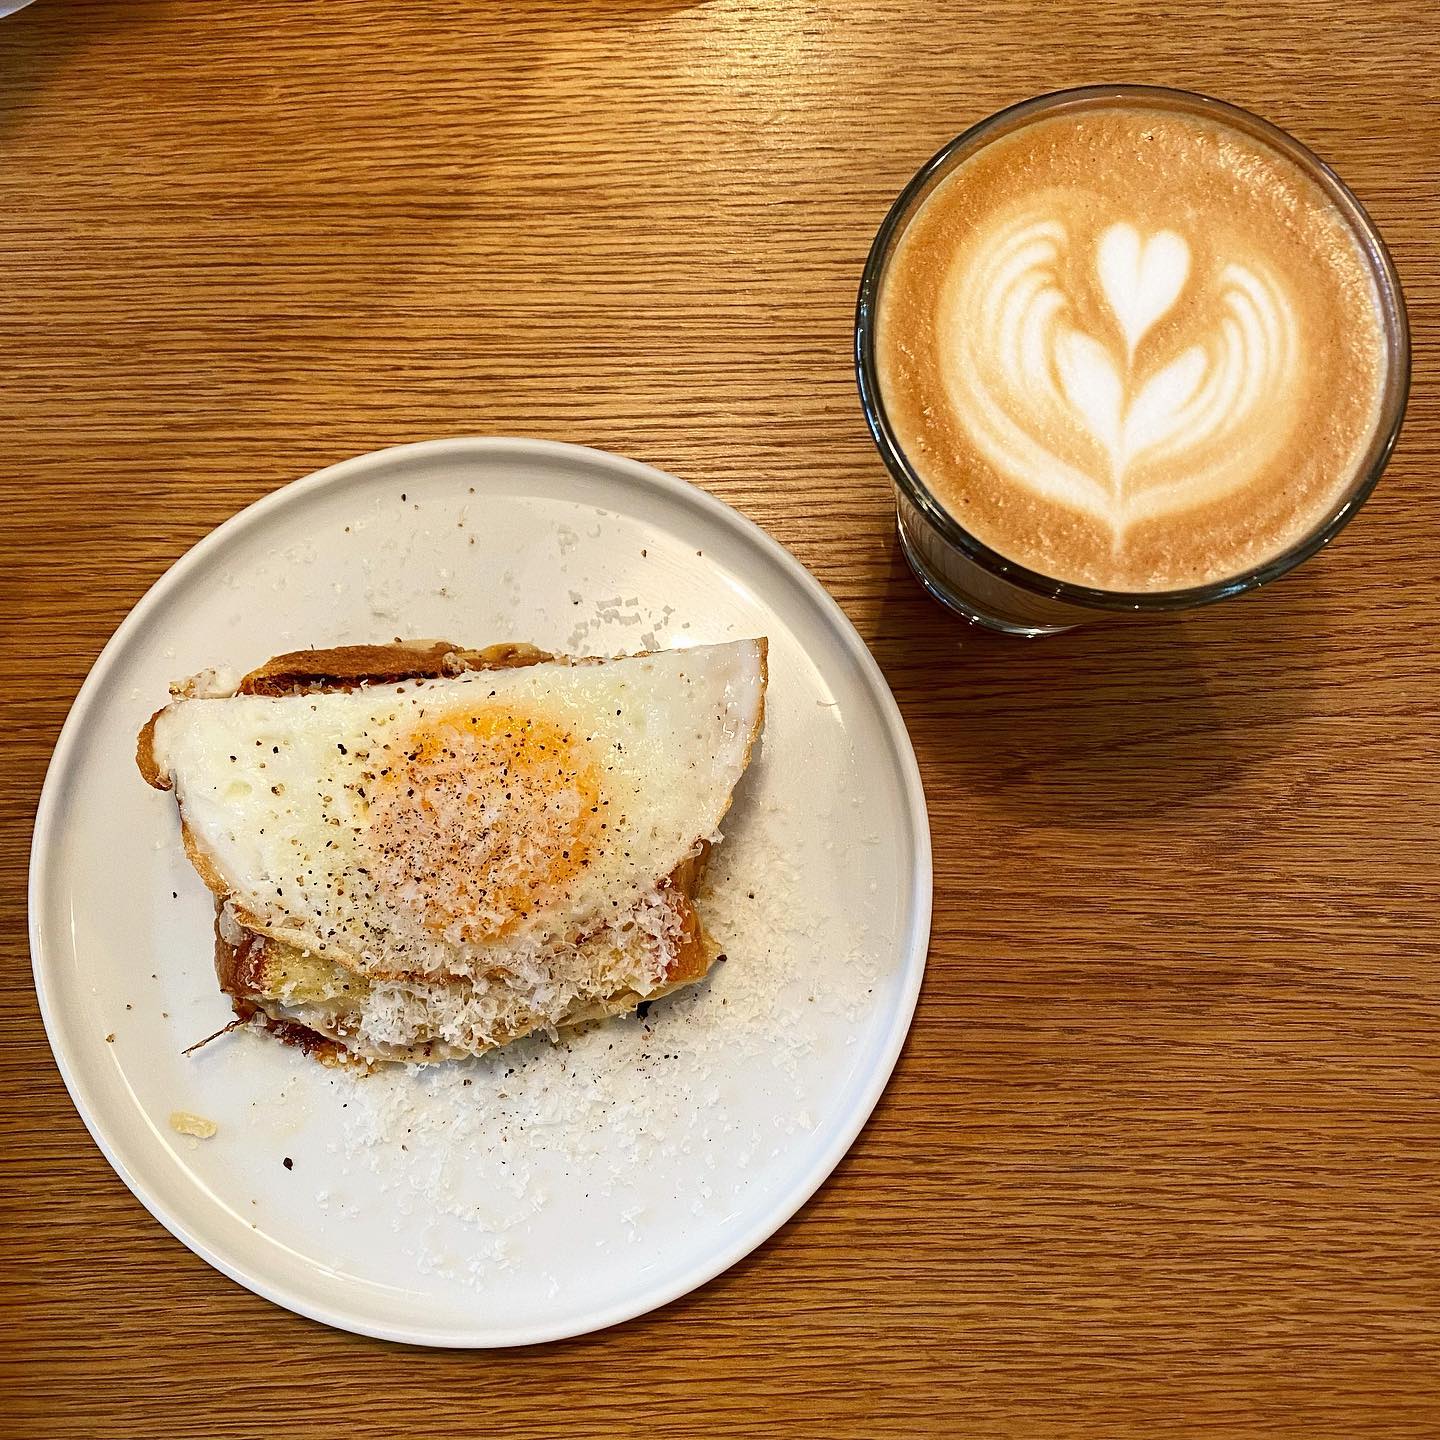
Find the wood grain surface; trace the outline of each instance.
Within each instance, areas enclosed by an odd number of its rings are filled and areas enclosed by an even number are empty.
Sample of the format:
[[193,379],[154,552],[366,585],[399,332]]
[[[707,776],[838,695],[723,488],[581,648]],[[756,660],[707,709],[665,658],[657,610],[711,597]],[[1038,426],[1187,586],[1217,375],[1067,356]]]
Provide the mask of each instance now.
[[[0,687],[6,783],[0,789],[0,1207],[0,1435],[20,1437],[499,1436],[1430,1437],[1440,1435],[1440,725],[1437,549],[1440,47],[1431,0],[1237,0],[1221,5],[880,3],[383,0],[45,0],[0,23]],[[895,688],[924,770],[935,836],[936,918],[929,974],[906,1053],[873,1121],[829,1184],[776,1238],[721,1279],[657,1314],[568,1344],[481,1356],[404,1349],[332,1332],[257,1300],[171,1240],[110,1171],[71,1107],[44,1040],[28,972],[24,893],[31,820],[51,747],[74,693],[113,627],[170,563],[241,505],[322,464],[393,442],[460,433],[536,434],[612,448],[675,472],[733,503],[799,555],[853,617]],[[923,157],[977,117],[1029,93],[1100,79],[1179,83],[1256,108],[1318,149],[1358,190],[1390,242],[1411,303],[1418,369],[1398,457],[1364,514],[1325,555],[1267,591],[1208,611],[1019,644],[965,630],[920,595],[895,550],[889,489],[858,412],[848,355],[856,277],[884,208]]]

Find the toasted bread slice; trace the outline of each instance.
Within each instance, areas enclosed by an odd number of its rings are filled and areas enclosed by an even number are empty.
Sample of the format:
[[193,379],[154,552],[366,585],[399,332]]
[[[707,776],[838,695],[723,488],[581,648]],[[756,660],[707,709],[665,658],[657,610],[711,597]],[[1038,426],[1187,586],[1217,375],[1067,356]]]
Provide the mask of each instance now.
[[[554,1033],[615,1015],[702,979],[720,956],[694,909],[694,895],[710,849],[703,840],[661,885],[647,908],[576,939],[556,961],[570,979],[551,1013],[538,1013],[508,983],[503,966],[481,977],[361,972],[269,934],[233,903],[222,878],[189,834],[181,816],[187,853],[217,898],[215,961],[221,989],[231,997],[236,1014],[329,1063],[428,1062],[478,1054],[537,1031]],[[245,676],[232,693],[276,697],[453,676],[475,670],[513,669],[555,659],[530,645],[505,644],[472,651],[443,641],[396,642],[392,645],[338,647],[279,655]],[[159,711],[139,734],[138,767],[151,785],[168,789],[170,780],[155,760],[154,727]]]

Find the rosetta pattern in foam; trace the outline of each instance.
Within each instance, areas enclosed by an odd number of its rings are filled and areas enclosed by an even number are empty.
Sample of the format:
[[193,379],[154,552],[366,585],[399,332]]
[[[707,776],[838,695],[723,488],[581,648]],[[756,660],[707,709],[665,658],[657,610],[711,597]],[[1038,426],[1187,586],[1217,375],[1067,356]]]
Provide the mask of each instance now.
[[1024,489],[1089,514],[1110,528],[1118,545],[1130,523],[1201,506],[1250,481],[1293,432],[1299,346],[1295,308],[1280,281],[1259,261],[1212,256],[1197,264],[1198,242],[1169,227],[1145,232],[1129,222],[1113,222],[1092,234],[1051,214],[1010,214],[953,269],[938,315],[946,384],[955,413],[994,469]]

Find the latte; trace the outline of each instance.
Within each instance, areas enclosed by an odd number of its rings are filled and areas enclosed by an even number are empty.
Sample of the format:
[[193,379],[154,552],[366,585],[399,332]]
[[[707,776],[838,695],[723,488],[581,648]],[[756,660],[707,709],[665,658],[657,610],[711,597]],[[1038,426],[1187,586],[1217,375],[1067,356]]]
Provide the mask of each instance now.
[[1379,429],[1391,357],[1375,269],[1346,215],[1293,158],[1204,112],[1119,102],[1038,117],[978,148],[935,184],[896,241],[880,282],[876,307],[875,374],[893,439],[929,494],[967,532],[998,554],[1042,575],[1107,591],[1154,592],[1201,586],[1242,574],[1291,548],[1325,523],[1355,481]]

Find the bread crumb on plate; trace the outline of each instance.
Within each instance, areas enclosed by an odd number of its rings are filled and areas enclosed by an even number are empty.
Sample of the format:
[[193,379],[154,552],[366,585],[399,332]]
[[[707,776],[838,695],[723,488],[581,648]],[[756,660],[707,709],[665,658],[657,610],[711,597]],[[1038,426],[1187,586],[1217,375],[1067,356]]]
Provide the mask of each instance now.
[[189,1112],[177,1110],[172,1112],[169,1118],[171,1128],[181,1134],[192,1136],[201,1139],[208,1139],[217,1133],[218,1126],[215,1122],[206,1118]]

